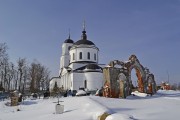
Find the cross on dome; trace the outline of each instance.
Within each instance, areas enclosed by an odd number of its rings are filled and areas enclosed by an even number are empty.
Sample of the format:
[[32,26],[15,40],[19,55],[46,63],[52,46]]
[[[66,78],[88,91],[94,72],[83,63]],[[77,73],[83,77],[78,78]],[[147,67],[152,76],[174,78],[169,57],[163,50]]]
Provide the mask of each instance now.
[[85,24],[85,19],[83,22],[83,29],[82,33],[83,33],[81,37],[82,40],[87,40],[86,30],[85,29],[86,25]]

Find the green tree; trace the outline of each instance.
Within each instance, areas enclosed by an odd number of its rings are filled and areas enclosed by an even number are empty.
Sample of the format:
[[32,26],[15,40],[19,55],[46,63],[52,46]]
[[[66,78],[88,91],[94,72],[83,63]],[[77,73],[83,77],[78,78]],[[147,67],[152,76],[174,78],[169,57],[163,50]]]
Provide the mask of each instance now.
[[56,96],[59,92],[59,88],[57,84],[57,82],[55,82],[53,89],[51,93],[51,96]]
[[56,81],[53,89],[53,92],[58,93],[59,92],[59,88],[57,84],[57,83]]

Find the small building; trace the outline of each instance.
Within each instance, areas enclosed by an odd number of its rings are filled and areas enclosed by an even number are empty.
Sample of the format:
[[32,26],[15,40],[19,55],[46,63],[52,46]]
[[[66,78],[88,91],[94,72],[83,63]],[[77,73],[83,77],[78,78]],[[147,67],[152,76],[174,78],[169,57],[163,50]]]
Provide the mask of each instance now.
[[170,90],[171,89],[170,84],[166,82],[162,82],[161,85],[161,89],[164,90]]

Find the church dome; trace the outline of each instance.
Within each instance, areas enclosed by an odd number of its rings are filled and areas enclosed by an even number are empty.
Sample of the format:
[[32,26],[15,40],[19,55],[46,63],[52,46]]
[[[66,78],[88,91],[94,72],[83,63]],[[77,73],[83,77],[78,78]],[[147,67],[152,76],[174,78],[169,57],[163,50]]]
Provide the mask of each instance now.
[[82,32],[81,39],[82,40],[78,40],[78,41],[74,43],[74,45],[78,45],[82,44],[87,45],[96,45],[91,41],[87,40],[87,35],[86,34],[85,27]]
[[89,45],[95,45],[92,41],[86,40],[82,40],[84,39],[80,40],[74,43],[74,45],[78,45],[82,44]]
[[74,43],[74,41],[69,38],[65,40],[64,43]]
[[100,67],[96,64],[88,64],[86,67],[86,69],[95,69],[93,70],[97,69],[101,69],[101,67]]
[[70,31],[69,34],[68,39],[65,40],[64,43],[73,43],[75,42],[71,39],[70,38]]

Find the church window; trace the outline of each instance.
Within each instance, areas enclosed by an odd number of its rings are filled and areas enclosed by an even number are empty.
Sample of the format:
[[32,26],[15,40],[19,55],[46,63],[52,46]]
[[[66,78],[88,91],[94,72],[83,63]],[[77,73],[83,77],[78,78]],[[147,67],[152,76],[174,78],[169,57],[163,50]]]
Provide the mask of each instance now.
[[79,59],[82,59],[82,52],[80,52],[79,55]]
[[75,54],[73,52],[73,60],[75,60]]
[[90,59],[90,52],[88,52],[87,55],[87,59]]
[[87,80],[85,80],[84,83],[84,88],[87,88]]
[[94,60],[96,60],[96,54],[94,54]]

